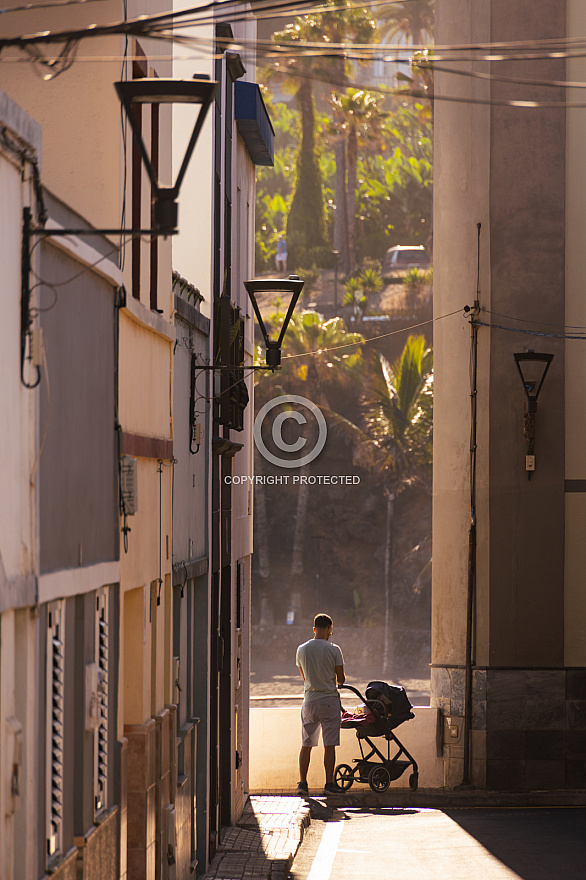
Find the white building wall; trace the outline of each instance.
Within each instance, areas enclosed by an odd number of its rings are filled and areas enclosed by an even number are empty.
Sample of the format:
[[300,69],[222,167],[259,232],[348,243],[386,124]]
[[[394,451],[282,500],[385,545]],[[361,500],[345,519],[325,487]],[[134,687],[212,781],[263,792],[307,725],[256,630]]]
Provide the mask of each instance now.
[[[36,762],[35,743],[36,712],[35,705],[35,642],[36,618],[27,608],[35,602],[35,576],[38,570],[37,506],[36,482],[37,418],[38,394],[21,384],[20,361],[21,242],[23,209],[27,206],[35,207],[30,162],[22,159],[22,150],[35,159],[41,152],[41,128],[6,95],[0,91],[0,123],[5,129],[0,139],[0,264],[2,268],[2,320],[0,328],[0,484],[2,491],[0,510],[0,877],[10,880],[16,877],[28,878],[34,875],[36,856],[35,848],[36,800],[32,795]],[[34,381],[35,370],[25,365],[25,377]]]

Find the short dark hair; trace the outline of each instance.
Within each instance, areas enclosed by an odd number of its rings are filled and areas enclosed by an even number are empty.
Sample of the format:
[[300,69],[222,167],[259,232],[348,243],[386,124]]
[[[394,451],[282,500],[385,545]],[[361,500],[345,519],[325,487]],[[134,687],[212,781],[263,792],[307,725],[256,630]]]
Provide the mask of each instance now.
[[325,629],[333,626],[332,618],[328,615],[324,613],[320,613],[314,617],[314,627],[317,629]]

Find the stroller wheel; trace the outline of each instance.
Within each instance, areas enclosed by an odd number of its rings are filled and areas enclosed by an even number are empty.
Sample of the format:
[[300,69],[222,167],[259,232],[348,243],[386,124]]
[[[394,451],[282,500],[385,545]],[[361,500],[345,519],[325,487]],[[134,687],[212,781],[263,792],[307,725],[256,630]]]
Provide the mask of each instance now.
[[409,784],[410,788],[412,791],[416,791],[418,787],[418,774],[416,773],[412,773],[409,778]]
[[352,785],[354,781],[354,776],[352,768],[346,764],[341,764],[336,766],[334,773],[334,783],[343,791],[347,791]]
[[383,764],[372,768],[369,774],[368,781],[369,785],[374,792],[384,792],[389,788],[391,780],[391,776],[388,769]]

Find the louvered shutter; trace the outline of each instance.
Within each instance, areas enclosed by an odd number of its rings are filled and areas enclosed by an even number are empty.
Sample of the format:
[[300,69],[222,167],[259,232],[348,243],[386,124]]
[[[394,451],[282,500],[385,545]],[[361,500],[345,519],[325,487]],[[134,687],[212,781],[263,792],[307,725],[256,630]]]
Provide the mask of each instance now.
[[99,812],[107,806],[108,754],[108,689],[109,643],[108,595],[106,590],[100,590],[97,595],[96,602],[96,661],[98,665],[98,727],[96,731],[95,746],[94,783],[95,813]]
[[63,602],[50,604],[48,612],[47,653],[47,713],[46,784],[47,854],[50,858],[62,850],[63,794],[63,728],[64,706],[64,629],[65,607]]

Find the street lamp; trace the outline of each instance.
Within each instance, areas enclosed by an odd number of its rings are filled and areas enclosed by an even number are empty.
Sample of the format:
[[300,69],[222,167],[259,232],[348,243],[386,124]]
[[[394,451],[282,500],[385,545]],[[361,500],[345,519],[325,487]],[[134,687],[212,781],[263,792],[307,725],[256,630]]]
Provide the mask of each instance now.
[[[150,77],[114,84],[125,111],[152,185],[153,199],[153,229],[122,229],[68,228],[44,229],[46,217],[42,218],[40,226],[34,226],[31,208],[23,208],[23,237],[21,267],[21,383],[32,390],[40,383],[40,368],[36,366],[36,377],[32,383],[23,378],[28,338],[31,334],[32,321],[30,307],[31,237],[38,237],[110,235],[145,236],[173,235],[177,233],[178,212],[177,197],[207,113],[214,96],[217,84],[204,74],[199,74],[191,80],[180,80]],[[163,104],[186,103],[199,105],[200,109],[175,183],[172,187],[160,187],[157,175],[143,141],[140,127],[133,111],[138,104]]]
[[338,305],[338,258],[340,253],[339,250],[333,250],[332,254],[334,258],[334,270],[335,274],[334,281],[334,305],[337,315]]
[[[266,347],[266,367],[273,370],[280,367],[281,361],[281,346],[296,304],[305,283],[295,275],[290,275],[288,279],[262,279],[246,281],[244,285],[252,303]],[[270,339],[256,299],[257,292],[288,292],[291,297],[286,315],[277,340]]]
[[[190,160],[210,105],[213,99],[217,84],[204,75],[200,74],[192,80],[176,80],[168,78],[145,78],[115,83],[115,88],[122,103],[153,188],[153,219],[155,230],[167,235],[177,232],[178,214],[177,198]],[[133,109],[141,104],[162,104],[184,103],[199,105],[200,109],[179,171],[175,183],[172,187],[161,187],[143,140],[139,123]]]
[[535,469],[534,440],[535,436],[535,421],[538,397],[554,355],[546,353],[538,353],[531,350],[526,352],[514,353],[514,357],[526,397],[524,420],[524,436],[527,444],[526,469],[530,480]]

